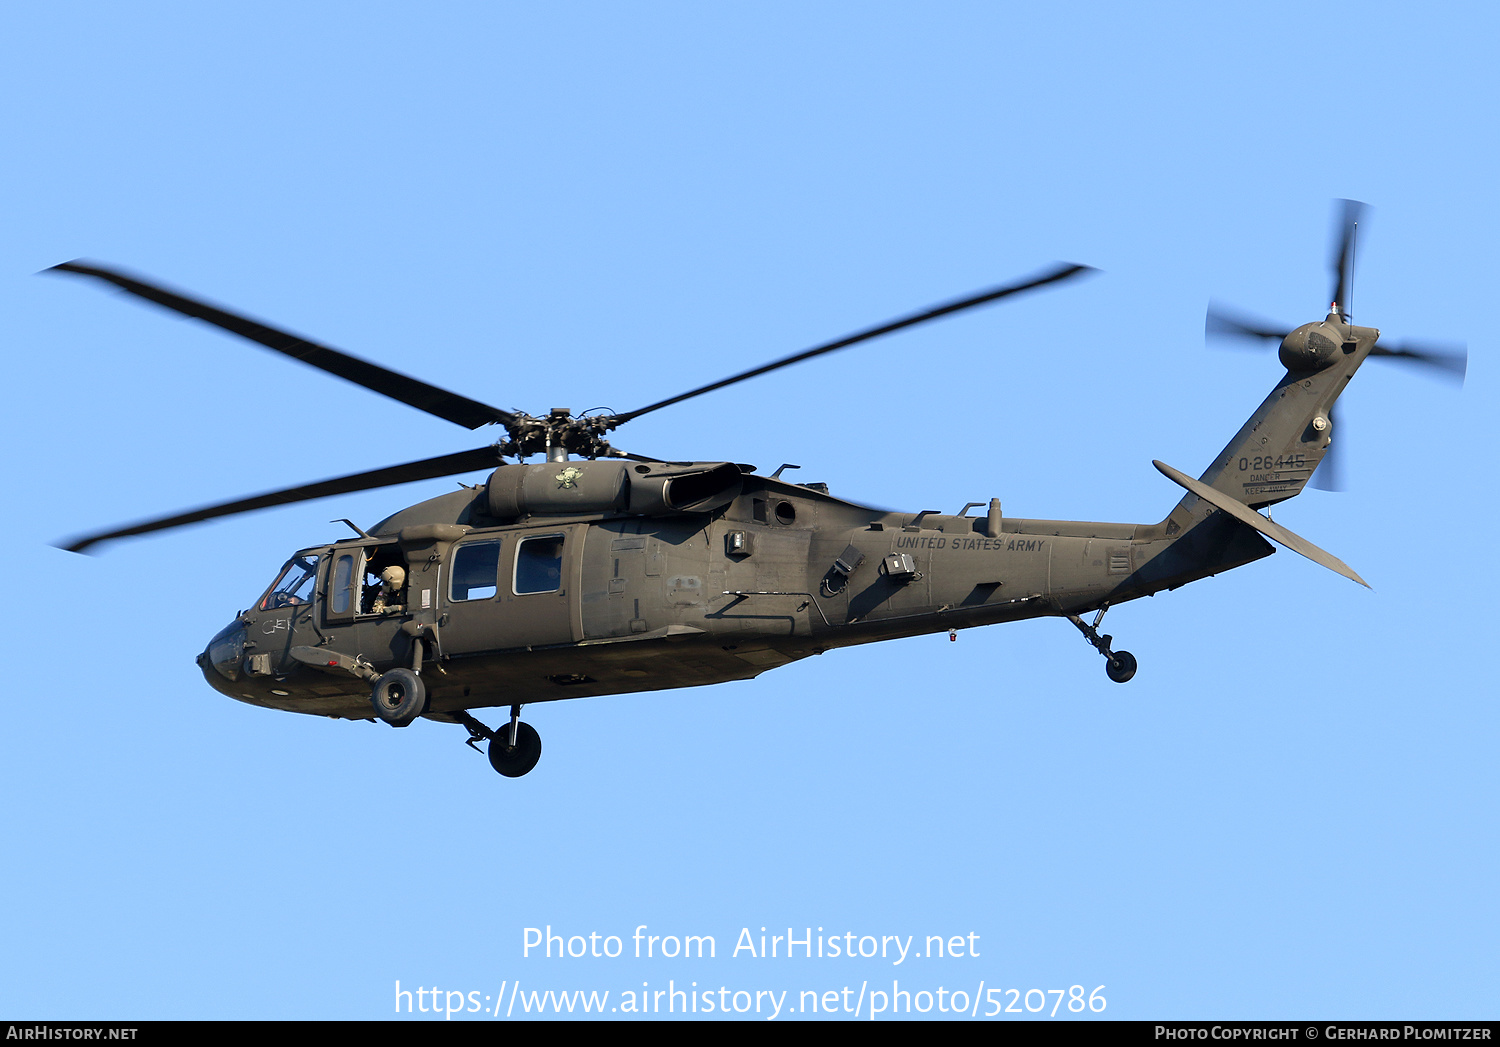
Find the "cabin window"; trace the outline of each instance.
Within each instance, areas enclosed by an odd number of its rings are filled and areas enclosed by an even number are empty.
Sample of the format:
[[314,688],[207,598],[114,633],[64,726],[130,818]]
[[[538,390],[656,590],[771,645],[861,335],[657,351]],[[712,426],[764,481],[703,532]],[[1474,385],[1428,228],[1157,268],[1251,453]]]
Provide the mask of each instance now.
[[518,595],[553,592],[561,589],[561,578],[564,538],[561,534],[523,539],[518,547],[513,591]]
[[259,604],[259,610],[269,610],[304,605],[311,600],[317,573],[318,557],[314,555],[298,555],[286,564],[268,592]]
[[450,599],[456,602],[491,599],[498,594],[498,572],[501,543],[497,541],[483,541],[460,545],[455,552],[450,583]]

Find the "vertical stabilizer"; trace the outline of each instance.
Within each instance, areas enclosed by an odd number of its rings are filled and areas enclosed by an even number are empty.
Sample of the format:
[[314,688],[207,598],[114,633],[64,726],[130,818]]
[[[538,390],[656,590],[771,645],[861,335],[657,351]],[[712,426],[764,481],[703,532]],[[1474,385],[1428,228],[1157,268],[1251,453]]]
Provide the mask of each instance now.
[[[1256,510],[1300,494],[1335,439],[1332,416],[1333,405],[1379,338],[1379,330],[1349,325],[1335,312],[1322,322],[1299,327],[1283,339],[1280,356],[1288,371],[1199,479],[1203,483]],[[1167,518],[1168,531],[1185,528],[1212,509],[1189,493]]]

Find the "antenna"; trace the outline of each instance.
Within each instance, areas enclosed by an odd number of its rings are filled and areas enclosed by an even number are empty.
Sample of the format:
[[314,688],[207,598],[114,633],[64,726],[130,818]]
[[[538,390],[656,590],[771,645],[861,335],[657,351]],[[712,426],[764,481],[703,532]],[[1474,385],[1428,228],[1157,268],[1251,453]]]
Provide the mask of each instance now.
[[1348,323],[1352,321],[1352,305],[1355,269],[1357,258],[1357,245],[1358,223],[1357,218],[1353,224],[1351,236],[1351,243],[1349,263],[1349,284],[1346,295],[1349,300],[1345,308],[1344,322]]

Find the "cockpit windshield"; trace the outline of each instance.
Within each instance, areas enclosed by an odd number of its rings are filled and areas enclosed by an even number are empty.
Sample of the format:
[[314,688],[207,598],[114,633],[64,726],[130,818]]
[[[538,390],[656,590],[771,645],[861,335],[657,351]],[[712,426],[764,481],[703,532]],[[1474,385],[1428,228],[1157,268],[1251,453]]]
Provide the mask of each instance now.
[[258,606],[261,611],[303,605],[311,601],[316,579],[318,559],[316,555],[298,554],[284,566],[277,579]]

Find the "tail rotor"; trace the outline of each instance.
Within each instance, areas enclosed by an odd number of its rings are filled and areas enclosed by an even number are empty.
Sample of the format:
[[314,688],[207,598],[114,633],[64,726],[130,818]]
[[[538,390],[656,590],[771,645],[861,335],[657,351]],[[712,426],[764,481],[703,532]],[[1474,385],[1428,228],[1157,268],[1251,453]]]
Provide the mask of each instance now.
[[[1369,208],[1359,201],[1339,200],[1335,215],[1334,242],[1329,263],[1332,279],[1327,322],[1342,325],[1350,323],[1352,290],[1359,226]],[[1293,328],[1247,314],[1212,300],[1205,318],[1205,341],[1248,348],[1269,348],[1282,344]],[[1417,367],[1433,376],[1462,386],[1466,376],[1467,350],[1463,344],[1398,343],[1377,343],[1368,355]],[[1323,490],[1342,490],[1343,469],[1333,453],[1338,445],[1338,424],[1331,409],[1327,420],[1335,437],[1310,483]]]

